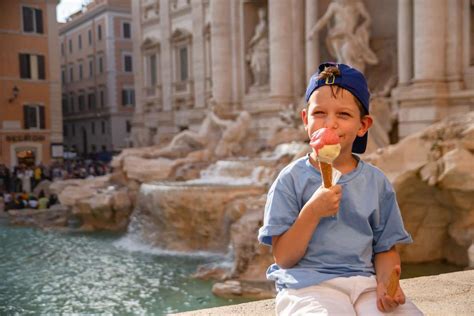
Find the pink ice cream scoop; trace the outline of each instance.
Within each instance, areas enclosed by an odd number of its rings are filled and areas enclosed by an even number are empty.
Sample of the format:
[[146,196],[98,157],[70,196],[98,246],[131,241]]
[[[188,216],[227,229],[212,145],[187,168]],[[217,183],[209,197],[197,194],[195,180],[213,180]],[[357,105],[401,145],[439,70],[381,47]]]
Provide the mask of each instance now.
[[333,130],[326,128],[321,128],[313,133],[311,136],[310,145],[316,151],[316,155],[318,159],[321,173],[322,175],[324,185],[327,189],[332,186],[332,163],[338,156],[340,152],[341,148],[339,137]]
[[339,136],[333,130],[326,128],[321,128],[316,131],[311,135],[310,146],[314,148],[315,149],[317,154],[319,154],[320,149],[327,145],[336,145],[340,143],[339,138]]

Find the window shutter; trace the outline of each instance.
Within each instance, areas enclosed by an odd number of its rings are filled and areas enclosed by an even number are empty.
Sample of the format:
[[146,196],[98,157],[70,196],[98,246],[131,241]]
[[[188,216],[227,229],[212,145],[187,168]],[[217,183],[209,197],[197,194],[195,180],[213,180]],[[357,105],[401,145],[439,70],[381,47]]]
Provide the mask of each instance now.
[[39,111],[40,129],[45,129],[45,111],[44,106],[38,106]]
[[124,38],[131,38],[131,33],[130,24],[128,23],[124,23],[123,26],[123,34]]
[[127,103],[127,95],[126,90],[123,89],[122,92],[122,105],[126,105]]
[[28,54],[19,54],[20,70],[20,77],[26,79],[31,78],[30,67],[30,55]]
[[23,105],[23,111],[24,125],[24,129],[28,129],[29,127],[29,123],[28,116],[29,112],[28,110],[29,106],[25,105],[24,107]]
[[40,9],[35,9],[35,14],[36,28],[36,32],[39,33],[43,34],[43,25],[42,10]]
[[44,80],[45,78],[45,59],[43,55],[37,55],[38,67],[38,78]]
[[24,7],[22,8],[23,18],[23,31],[26,32],[32,32],[34,31],[33,22],[33,9],[28,7]]

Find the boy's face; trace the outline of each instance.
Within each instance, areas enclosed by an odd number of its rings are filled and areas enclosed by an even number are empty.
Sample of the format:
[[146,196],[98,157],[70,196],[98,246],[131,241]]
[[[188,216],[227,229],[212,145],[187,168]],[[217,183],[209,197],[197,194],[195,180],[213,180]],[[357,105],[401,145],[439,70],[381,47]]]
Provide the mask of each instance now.
[[341,152],[340,156],[352,154],[352,145],[357,136],[362,137],[372,124],[372,118],[368,115],[361,118],[360,112],[354,96],[349,91],[342,88],[334,87],[335,98],[330,86],[323,86],[314,91],[310,98],[308,107],[302,110],[301,115],[304,125],[309,137],[317,130],[321,128],[327,128],[332,129],[339,135],[341,147]]

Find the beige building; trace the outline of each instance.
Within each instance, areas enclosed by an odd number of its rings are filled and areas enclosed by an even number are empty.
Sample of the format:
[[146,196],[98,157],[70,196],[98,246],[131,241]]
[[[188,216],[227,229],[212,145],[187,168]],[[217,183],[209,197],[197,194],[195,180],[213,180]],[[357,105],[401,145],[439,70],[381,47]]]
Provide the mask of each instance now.
[[2,0],[0,4],[0,84],[0,162],[12,167],[21,164],[32,165],[42,163],[49,164],[53,158],[62,158],[62,135],[59,70],[58,30],[56,19],[56,10],[57,0],[34,1]]
[[338,60],[362,68],[368,78],[370,89],[387,109],[374,108],[374,112],[385,113],[378,118],[394,140],[412,133],[440,119],[449,113],[474,110],[474,3],[470,0],[371,0],[349,1],[311,0],[242,0],[230,1],[208,0],[135,0],[132,6],[137,105],[134,116],[132,138],[135,146],[159,144],[184,129],[197,130],[207,112],[213,107],[223,117],[231,118],[243,110],[250,112],[253,119],[252,131],[258,144],[263,145],[281,124],[279,113],[289,108],[295,112],[304,104],[303,97],[306,83],[320,62]]
[[94,0],[80,11],[70,16],[65,24],[61,25],[59,30],[60,38],[60,51],[62,90],[62,98],[64,141],[66,150],[84,154],[98,153],[103,151],[112,152],[119,150],[124,147],[131,128],[131,120],[135,104],[135,96],[133,79],[132,34],[130,0]]

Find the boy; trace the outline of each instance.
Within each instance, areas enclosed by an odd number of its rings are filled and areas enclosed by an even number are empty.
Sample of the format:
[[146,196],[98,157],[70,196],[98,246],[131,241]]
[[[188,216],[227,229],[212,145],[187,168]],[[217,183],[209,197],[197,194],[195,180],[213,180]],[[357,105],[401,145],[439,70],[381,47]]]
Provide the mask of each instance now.
[[300,112],[308,137],[321,128],[333,129],[339,137],[342,150],[332,165],[343,174],[337,184],[326,190],[321,184],[321,179],[315,151],[293,162],[281,171],[268,193],[263,226],[259,231],[259,241],[272,247],[275,262],[267,271],[267,278],[275,280],[278,291],[276,302],[277,315],[381,315],[386,312],[395,315],[423,315],[410,300],[405,303],[405,296],[399,284],[394,298],[387,295],[387,284],[393,269],[400,275],[400,258],[395,248],[395,244],[412,242],[410,235],[405,231],[392,186],[380,170],[363,162],[355,153],[365,153],[368,130],[373,122],[369,114],[369,100],[370,96],[365,78],[359,71],[344,64],[325,63],[319,66],[319,72],[312,77],[306,91],[307,107]]

